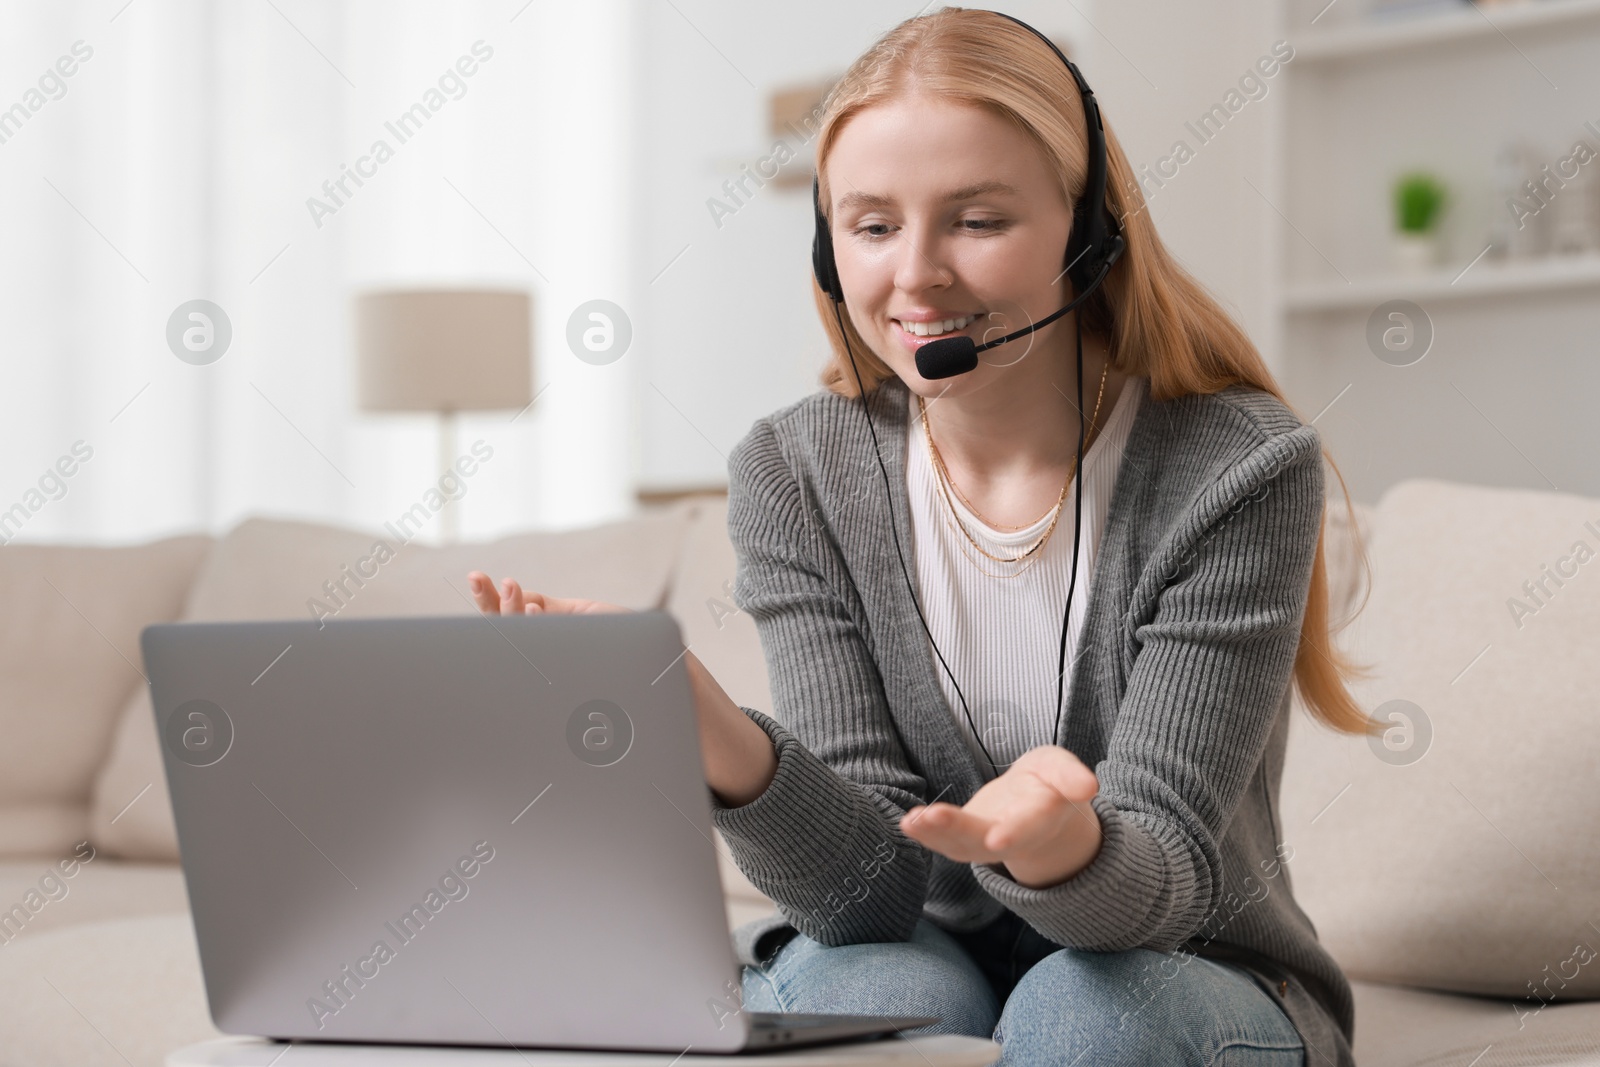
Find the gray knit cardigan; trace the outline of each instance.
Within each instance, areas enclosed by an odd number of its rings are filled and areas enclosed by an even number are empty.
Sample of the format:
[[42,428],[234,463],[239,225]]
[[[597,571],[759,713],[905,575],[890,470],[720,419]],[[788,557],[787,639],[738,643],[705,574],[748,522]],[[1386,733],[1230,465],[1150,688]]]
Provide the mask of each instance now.
[[[1277,806],[1290,707],[1289,688],[1325,498],[1319,434],[1268,393],[1243,385],[1156,403],[1145,377],[1131,377],[1140,404],[1118,472],[1091,583],[1077,579],[1089,599],[1057,740],[1096,772],[1103,844],[1092,864],[1067,881],[1042,890],[1022,887],[994,865],[956,863],[906,838],[896,826],[906,808],[937,798],[962,805],[994,772],[980,765],[937,681],[937,666],[896,557],[891,522],[915,575],[905,475],[908,388],[894,377],[870,397],[892,493],[892,514],[860,403],[823,390],[758,421],[730,454],[729,531],[738,561],[733,599],[756,623],[769,670],[774,709],[743,711],[775,742],[777,774],[758,798],[734,809],[713,801],[714,821],[746,876],[778,904],[781,914],[739,929],[735,939],[742,961],[755,962],[766,933],[791,927],[827,945],[906,940],[921,916],[948,930],[975,930],[1009,909],[1054,943],[1083,950],[1157,949],[1228,960],[1242,966],[1282,1004],[1307,1045],[1306,1064],[1350,1065],[1353,1012],[1350,986],[1290,892],[1293,843],[1283,841]],[[1130,1012],[1161,993],[1159,974],[1130,994]],[[1039,655],[1055,658],[1054,634],[1039,634]]]

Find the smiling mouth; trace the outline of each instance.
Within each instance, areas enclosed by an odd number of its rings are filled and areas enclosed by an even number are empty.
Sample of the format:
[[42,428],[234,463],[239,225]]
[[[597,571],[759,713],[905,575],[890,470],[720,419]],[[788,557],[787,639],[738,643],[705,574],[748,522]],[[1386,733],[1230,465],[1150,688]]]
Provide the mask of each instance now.
[[929,322],[908,322],[896,319],[891,320],[903,331],[909,335],[917,337],[936,337],[948,335],[963,330],[977,320],[978,315],[965,315],[948,319]]

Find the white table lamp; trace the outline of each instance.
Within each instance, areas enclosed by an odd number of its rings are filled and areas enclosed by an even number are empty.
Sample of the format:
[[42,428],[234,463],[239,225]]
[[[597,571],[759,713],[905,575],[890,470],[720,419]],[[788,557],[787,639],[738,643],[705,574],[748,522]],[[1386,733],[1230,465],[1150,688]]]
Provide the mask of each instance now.
[[[359,406],[366,412],[434,412],[440,416],[439,461],[441,472],[451,469],[455,459],[456,412],[523,408],[533,400],[530,294],[512,290],[417,289],[375,291],[356,294]],[[452,500],[441,512],[441,538],[453,541],[458,526]]]

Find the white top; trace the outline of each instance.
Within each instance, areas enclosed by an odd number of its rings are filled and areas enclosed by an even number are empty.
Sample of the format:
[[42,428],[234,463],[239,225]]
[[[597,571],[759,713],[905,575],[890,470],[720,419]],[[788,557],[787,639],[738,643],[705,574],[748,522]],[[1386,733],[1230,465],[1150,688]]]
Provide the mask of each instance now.
[[[1044,549],[1020,563],[995,562],[980,554],[960,532],[940,489],[914,393],[910,398],[907,472],[918,596],[935,643],[965,694],[972,721],[1001,770],[1031,748],[1054,742],[1059,644],[1071,572],[1076,485],[1069,485],[1058,523]],[[1082,489],[1082,542],[1068,628],[1062,700],[1063,716],[1078,639],[1086,614],[1097,549],[1125,445],[1136,412],[1137,390],[1130,378],[1084,458]],[[952,490],[948,495],[968,532],[990,553],[1013,557],[1040,537],[1054,516],[1054,508],[1024,530],[1002,532],[984,524]],[[945,696],[966,738],[973,736],[954,684],[935,655],[935,669]],[[981,766],[986,761],[974,743],[973,751]],[[1086,408],[1092,411],[1086,382]]]

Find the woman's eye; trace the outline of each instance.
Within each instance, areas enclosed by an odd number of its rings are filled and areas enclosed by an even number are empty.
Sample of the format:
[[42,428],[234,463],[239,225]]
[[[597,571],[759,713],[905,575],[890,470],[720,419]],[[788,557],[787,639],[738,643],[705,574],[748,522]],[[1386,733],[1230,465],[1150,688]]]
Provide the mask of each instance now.
[[[957,228],[970,233],[979,233],[997,231],[1004,227],[1004,221],[996,219],[982,219],[970,218],[958,221]],[[853,229],[852,234],[870,239],[880,239],[889,235],[890,225],[883,223],[867,223]]]

